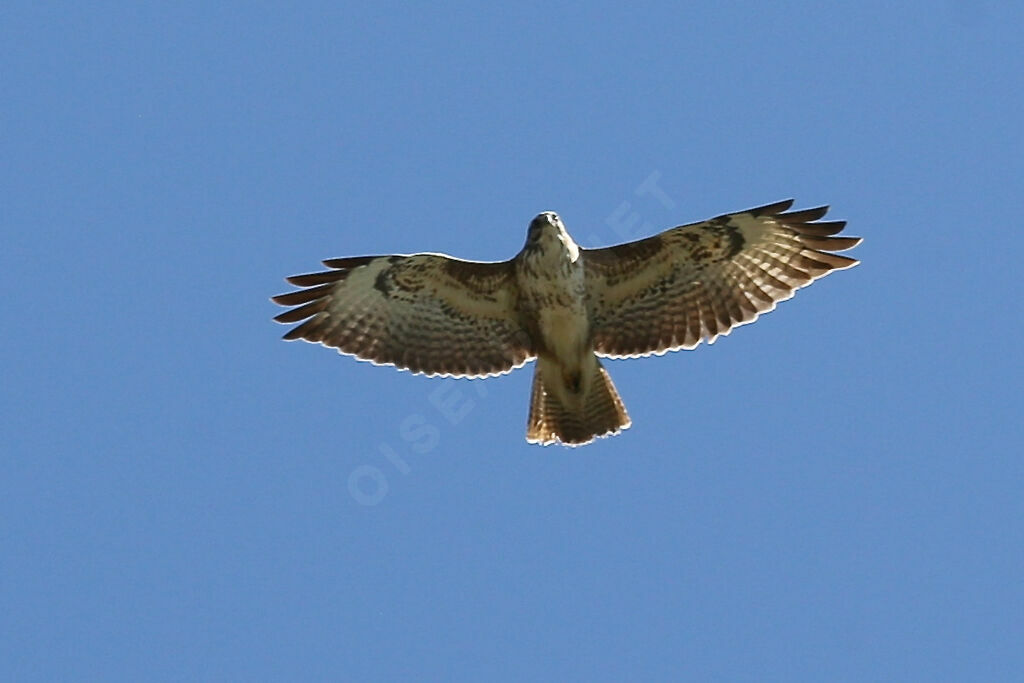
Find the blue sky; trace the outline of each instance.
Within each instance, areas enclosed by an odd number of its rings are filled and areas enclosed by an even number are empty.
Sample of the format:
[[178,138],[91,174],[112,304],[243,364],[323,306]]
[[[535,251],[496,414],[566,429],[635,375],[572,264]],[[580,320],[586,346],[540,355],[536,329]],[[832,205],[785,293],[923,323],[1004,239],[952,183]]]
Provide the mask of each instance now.
[[[1014,680],[1024,665],[1024,535],[1020,272],[1024,171],[1022,9],[1005,2],[535,4],[509,6],[312,3],[12,3],[0,10],[0,185],[3,393],[0,499],[0,665],[9,680]],[[433,380],[353,361],[314,345],[282,343],[269,296],[287,290],[283,276],[316,269],[322,257],[435,250],[473,259],[504,260],[520,249],[531,216],[555,209],[585,247],[790,197],[802,208],[826,203],[864,239],[858,268],[829,277],[711,347],[608,366],[635,422],[626,434],[577,450],[531,447],[523,441],[531,370],[483,382]],[[669,201],[636,191],[653,177]]]

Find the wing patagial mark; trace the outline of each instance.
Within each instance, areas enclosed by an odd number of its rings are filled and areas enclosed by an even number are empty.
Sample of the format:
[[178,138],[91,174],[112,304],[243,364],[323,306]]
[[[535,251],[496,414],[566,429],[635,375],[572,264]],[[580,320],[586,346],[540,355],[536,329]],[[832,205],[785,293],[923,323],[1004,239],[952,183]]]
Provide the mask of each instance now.
[[376,277],[374,283],[374,288],[381,292],[385,297],[389,297],[392,289],[392,283],[391,283],[388,269],[383,269]]

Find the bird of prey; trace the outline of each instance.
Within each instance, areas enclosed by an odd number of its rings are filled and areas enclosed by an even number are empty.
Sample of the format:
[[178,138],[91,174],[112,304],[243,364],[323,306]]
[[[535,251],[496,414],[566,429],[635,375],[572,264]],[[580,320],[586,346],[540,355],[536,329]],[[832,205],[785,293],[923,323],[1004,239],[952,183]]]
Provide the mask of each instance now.
[[631,358],[696,347],[753,320],[810,283],[831,272],[855,266],[859,261],[833,253],[857,246],[861,238],[837,236],[846,222],[821,222],[829,207],[790,211],[792,199],[678,227],[638,241],[597,249],[578,247],[555,212],[542,212],[531,221],[523,249],[509,261],[475,262],[432,253],[338,258],[322,261],[330,270],[286,278],[301,289],[273,297],[273,302],[293,308],[274,318],[281,323],[299,323],[283,339],[317,342],[356,358],[431,376],[484,377],[504,374],[536,358],[526,438],[531,443],[577,446],[630,427],[630,417],[600,358]]

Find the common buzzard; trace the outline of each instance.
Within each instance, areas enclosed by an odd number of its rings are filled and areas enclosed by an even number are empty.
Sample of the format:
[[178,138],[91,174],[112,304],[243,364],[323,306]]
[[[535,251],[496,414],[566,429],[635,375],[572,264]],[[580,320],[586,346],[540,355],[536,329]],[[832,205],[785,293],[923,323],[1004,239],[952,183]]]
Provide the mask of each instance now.
[[324,260],[329,271],[288,277],[289,282],[304,289],[272,297],[279,305],[295,307],[274,318],[281,323],[301,323],[284,335],[284,339],[317,342],[362,360],[432,376],[481,377],[500,375],[536,359],[526,439],[531,443],[581,445],[631,426],[625,407],[600,358],[631,358],[696,347],[703,339],[710,343],[734,327],[752,321],[822,275],[856,265],[859,261],[832,253],[856,247],[861,238],[837,236],[846,222],[820,222],[828,207],[788,212],[792,199],[671,229],[652,237],[607,248],[585,249],[575,244],[557,214],[545,211],[531,221],[523,249],[511,260],[499,262],[464,261],[440,254],[368,256]]

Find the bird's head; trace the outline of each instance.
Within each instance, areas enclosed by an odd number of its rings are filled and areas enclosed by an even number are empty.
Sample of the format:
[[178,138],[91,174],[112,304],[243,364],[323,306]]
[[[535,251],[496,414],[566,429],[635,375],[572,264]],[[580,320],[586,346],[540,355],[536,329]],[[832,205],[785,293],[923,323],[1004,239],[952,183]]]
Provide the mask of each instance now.
[[578,247],[569,235],[560,217],[555,212],[547,211],[537,215],[530,223],[526,243],[527,248],[538,247],[546,250],[550,247],[556,247],[567,251],[571,260],[575,261],[578,256]]
[[550,211],[545,211],[537,215],[530,223],[530,231],[532,232],[547,229],[564,229],[564,225],[557,213]]

